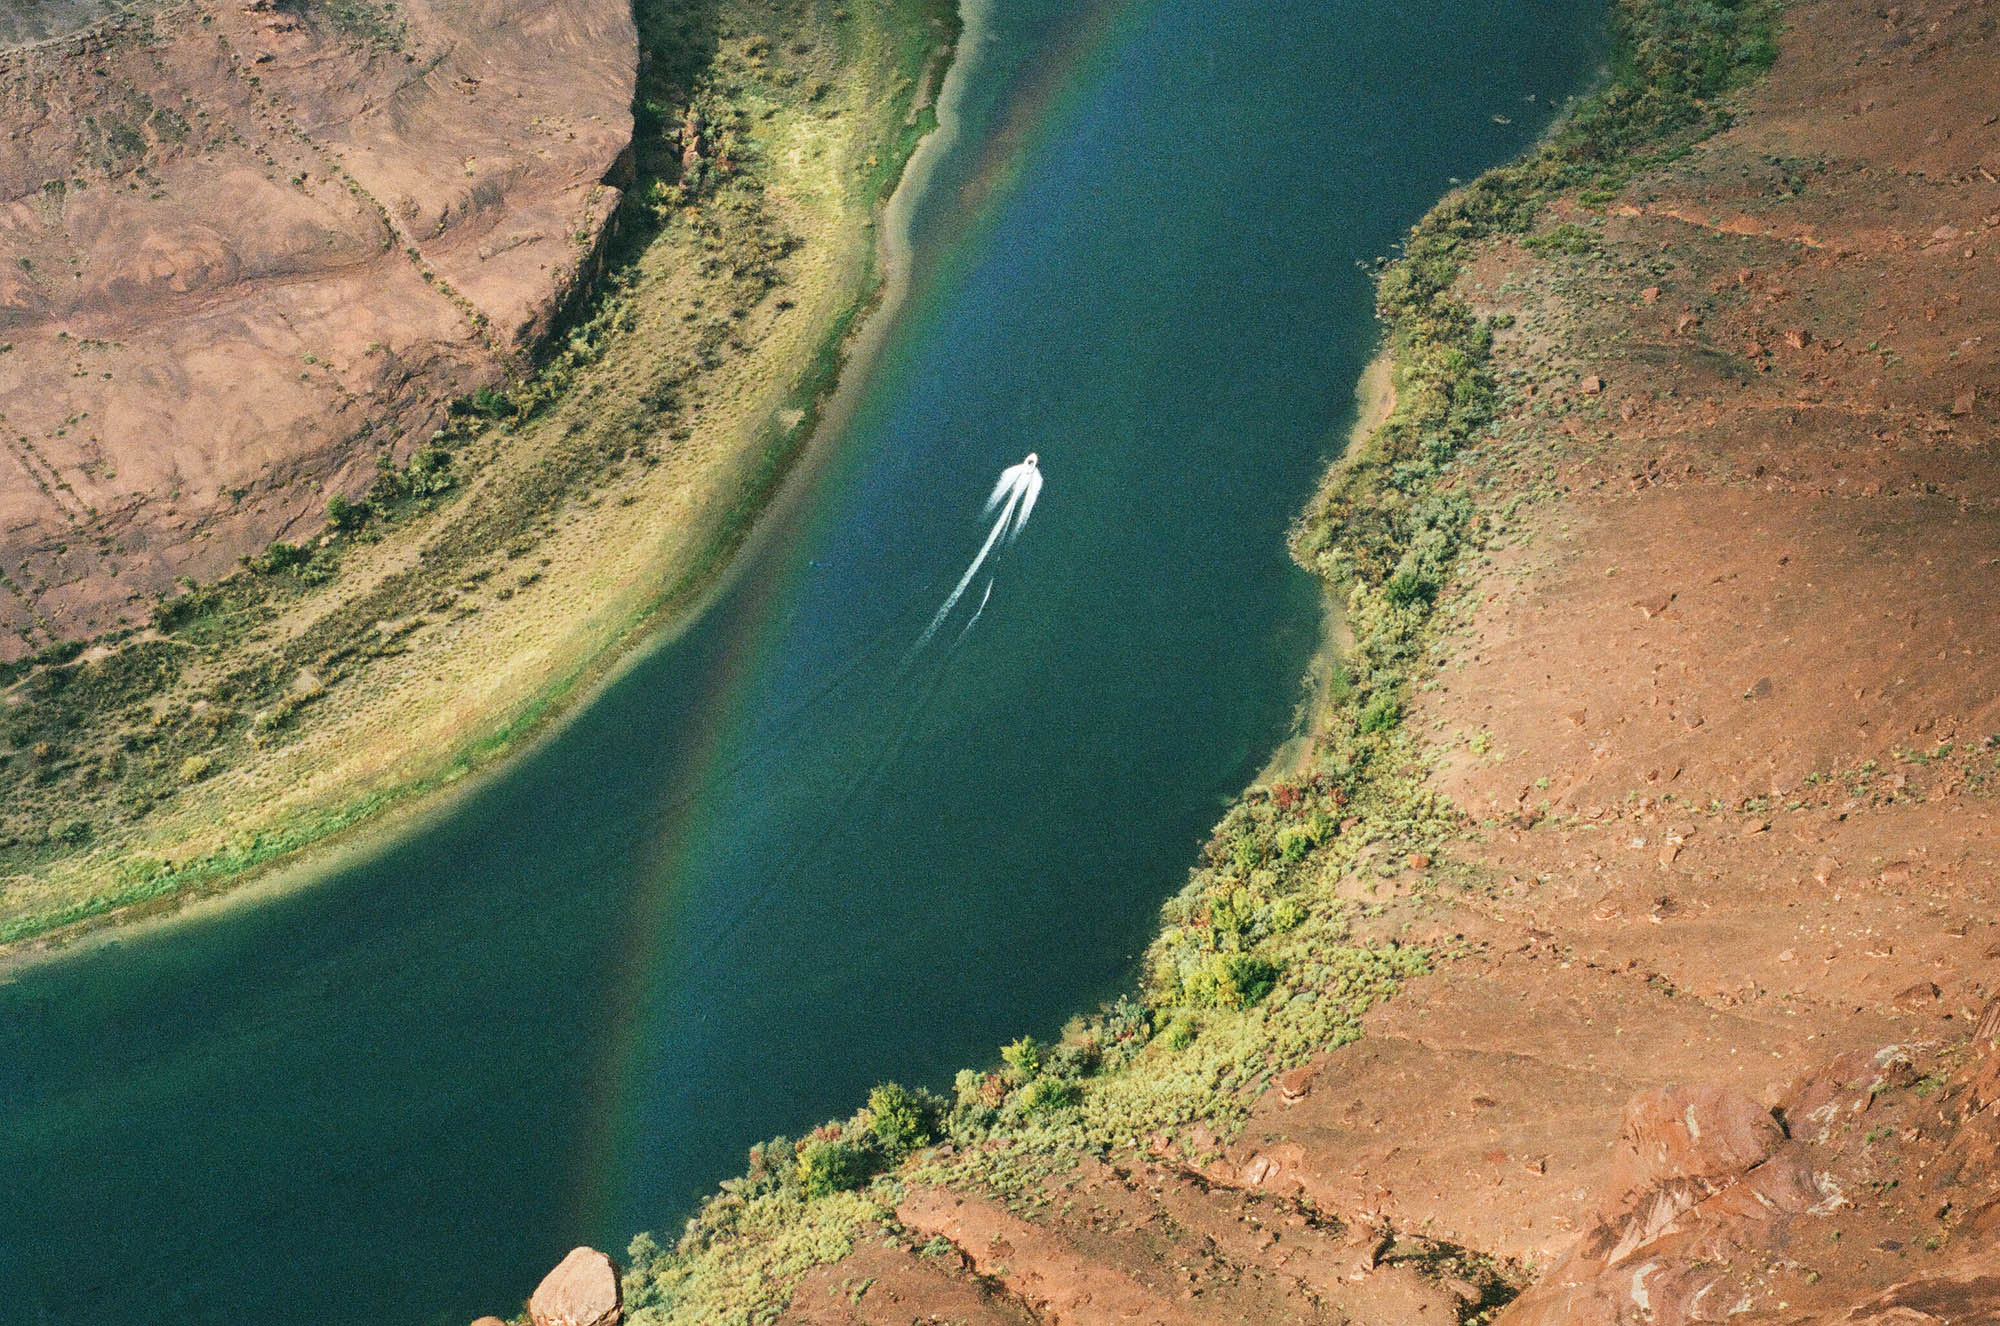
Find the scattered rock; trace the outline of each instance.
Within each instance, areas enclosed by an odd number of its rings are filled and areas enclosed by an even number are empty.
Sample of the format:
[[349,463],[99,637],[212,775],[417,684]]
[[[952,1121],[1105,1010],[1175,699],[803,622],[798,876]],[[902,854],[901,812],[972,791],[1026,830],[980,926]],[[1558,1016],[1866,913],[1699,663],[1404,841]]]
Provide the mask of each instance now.
[[[1726,1278],[1700,1258],[1675,1255],[1684,1248],[1714,1248],[1721,1229],[1806,1210],[1818,1196],[1810,1167],[1798,1156],[1781,1152],[1787,1138],[1770,1112],[1740,1093],[1709,1087],[1673,1087],[1644,1092],[1629,1103],[1610,1184],[1593,1224],[1568,1257],[1505,1311],[1499,1320],[1514,1326],[1573,1326],[1578,1323],[1722,1321],[1738,1295],[1724,1291]],[[1715,1226],[1716,1234],[1694,1234],[1700,1226]]]
[[608,1255],[588,1247],[577,1247],[544,1279],[529,1301],[529,1313],[533,1326],[615,1326],[622,1318],[622,1298],[617,1270]]
[[2000,1046],[2000,996],[1989,1001],[1975,1024],[1972,1037],[1974,1044],[1990,1049]]
[[1905,1011],[1917,1011],[1934,1006],[1941,997],[1941,991],[1938,986],[1928,981],[1921,981],[1898,992],[1894,997],[1893,1002],[1896,1007]]
[[1355,1279],[1366,1275],[1378,1266],[1381,1258],[1394,1243],[1393,1235],[1385,1228],[1366,1221],[1356,1221],[1348,1230],[1341,1247],[1336,1253],[1346,1278]]
[[1592,374],[1585,377],[1581,380],[1580,389],[1587,395],[1601,394],[1605,388],[1604,380],[1600,376]]

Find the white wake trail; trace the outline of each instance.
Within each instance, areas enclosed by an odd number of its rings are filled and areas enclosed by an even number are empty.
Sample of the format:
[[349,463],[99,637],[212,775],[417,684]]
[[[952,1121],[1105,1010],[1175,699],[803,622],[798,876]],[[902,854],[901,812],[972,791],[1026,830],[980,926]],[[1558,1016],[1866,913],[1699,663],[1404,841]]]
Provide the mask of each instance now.
[[970,633],[983,614],[985,608],[990,600],[994,583],[993,577],[989,577],[979,605],[957,637],[957,641],[962,642]]
[[1005,505],[981,549],[950,595],[936,613],[914,648],[920,649],[934,636],[1007,530],[1021,500],[1021,493],[1018,489],[1007,497]]
[[[1031,452],[1023,462],[1009,467],[1002,472],[985,505],[983,514],[991,516],[998,508],[999,514],[979,552],[910,651],[911,658],[929,642],[955,608],[974,579],[1003,539],[1010,545],[1025,527],[1042,489],[1043,479],[1037,456]],[[990,576],[978,608],[958,638],[962,640],[983,612],[992,592],[993,582]]]
[[1012,542],[1026,526],[1042,487],[1043,479],[1038,468],[1030,468],[1022,482],[1022,498],[1015,520],[1008,536],[1008,542]]
[[1040,478],[1037,467],[1025,462],[1004,469],[984,507],[984,514],[991,514],[1009,494],[1025,486],[1030,475],[1038,487]]

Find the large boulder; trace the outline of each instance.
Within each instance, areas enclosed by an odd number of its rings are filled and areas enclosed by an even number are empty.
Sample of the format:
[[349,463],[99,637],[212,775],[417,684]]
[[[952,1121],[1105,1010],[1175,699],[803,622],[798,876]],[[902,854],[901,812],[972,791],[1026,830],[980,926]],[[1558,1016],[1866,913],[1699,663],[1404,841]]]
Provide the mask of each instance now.
[[618,1272],[608,1255],[587,1246],[573,1249],[535,1291],[528,1304],[532,1326],[617,1326],[622,1317],[622,1300]]
[[1636,1190],[1644,1192],[1665,1183],[1688,1180],[1707,1181],[1736,1176],[1762,1161],[1784,1141],[1784,1133],[1769,1110],[1742,1094],[1709,1086],[1676,1086],[1642,1092],[1628,1103],[1621,1136],[1620,1176]]

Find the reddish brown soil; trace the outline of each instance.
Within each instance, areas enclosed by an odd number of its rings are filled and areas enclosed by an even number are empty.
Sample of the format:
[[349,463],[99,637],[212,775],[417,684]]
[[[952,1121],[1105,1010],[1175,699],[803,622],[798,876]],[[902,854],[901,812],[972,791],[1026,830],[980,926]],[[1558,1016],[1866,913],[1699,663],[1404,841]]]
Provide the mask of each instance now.
[[911,1251],[892,1240],[873,1238],[862,1241],[845,1260],[810,1273],[795,1292],[788,1320],[803,1326],[910,1326],[914,1323],[953,1323],[957,1326],[1029,1326],[1035,1319],[969,1271],[964,1256],[951,1248],[928,1255]]
[[[2000,763],[2000,340],[2000,45],[1991,4],[1812,1],[1792,6],[1784,57],[1733,128],[1615,200],[1587,257],[1490,245],[1466,277],[1470,297],[1517,320],[1500,345],[1518,403],[1468,470],[1490,537],[1463,575],[1438,673],[1412,716],[1469,828],[1429,866],[1380,885],[1391,925],[1463,952],[1371,1015],[1366,1035],[1268,1090],[1223,1158],[1200,1172],[1133,1155],[1088,1162],[1015,1211],[979,1193],[914,1193],[897,1215],[912,1241],[943,1237],[1020,1309],[1043,1321],[1455,1322],[1525,1289],[1497,1319],[1517,1323],[1855,1322],[1964,1323],[2000,1321],[2000,1013],[2000,830],[1993,793]],[[869,1294],[917,1292],[886,1269]]]
[[329,494],[366,489],[379,453],[405,454],[435,426],[444,400],[498,378],[540,332],[590,256],[618,193],[604,183],[629,145],[637,42],[627,0],[403,0],[370,32],[336,26],[323,4],[203,0],[0,54],[0,370],[0,659],[145,618],[151,599],[180,576],[212,577],[267,541],[317,533]]

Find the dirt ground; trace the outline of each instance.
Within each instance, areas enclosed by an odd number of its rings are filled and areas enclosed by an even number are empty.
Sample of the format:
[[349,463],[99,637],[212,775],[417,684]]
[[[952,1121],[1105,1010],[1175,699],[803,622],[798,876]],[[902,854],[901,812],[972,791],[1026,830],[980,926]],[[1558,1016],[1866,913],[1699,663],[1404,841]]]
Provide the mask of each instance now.
[[793,1302],[799,1323],[1030,1319],[1053,1322],[1964,1323],[2000,1321],[2000,1014],[2000,826],[1993,820],[2000,755],[2000,296],[2000,41],[1989,3],[1808,1],[1790,7],[1782,58],[1731,128],[1593,212],[1575,205],[1544,221],[1582,225],[1590,251],[1560,255],[1489,243],[1464,280],[1483,312],[1514,316],[1497,349],[1511,401],[1503,426],[1460,473],[1481,511],[1483,547],[1462,570],[1433,676],[1411,713],[1466,831],[1432,860],[1342,885],[1380,905],[1374,929],[1460,953],[1371,1014],[1365,1037],[1271,1083],[1213,1164],[1118,1152],[1050,1179],[1025,1203],[982,1192],[916,1191],[896,1211],[903,1248],[817,1272]]

